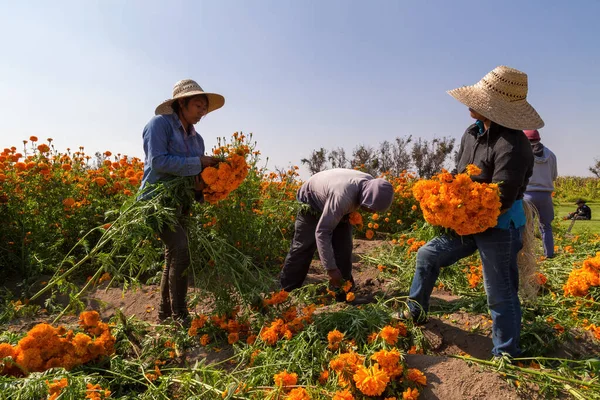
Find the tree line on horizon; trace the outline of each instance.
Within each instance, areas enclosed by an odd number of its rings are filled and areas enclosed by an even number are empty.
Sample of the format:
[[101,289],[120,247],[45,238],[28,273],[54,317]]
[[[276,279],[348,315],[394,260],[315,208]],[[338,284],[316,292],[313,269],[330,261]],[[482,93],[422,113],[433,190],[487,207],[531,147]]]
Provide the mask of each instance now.
[[322,147],[312,151],[308,157],[301,159],[301,163],[308,168],[311,175],[327,169],[338,168],[355,168],[375,176],[387,173],[397,176],[404,171],[412,170],[416,172],[419,177],[429,178],[455,160],[457,152],[455,150],[455,138],[447,137],[436,138],[429,140],[419,138],[414,140],[411,134],[407,136],[397,137],[392,141],[387,140],[380,142],[378,146],[373,146],[361,144],[354,148],[349,155],[343,147],[338,147],[328,150]]
[[[308,157],[301,159],[301,163],[306,166],[311,175],[324,170],[335,168],[356,168],[375,176],[387,173],[397,176],[404,171],[413,170],[420,178],[429,178],[437,173],[443,168],[451,170],[455,168],[456,157],[458,153],[455,149],[455,138],[445,137],[432,139],[431,141],[420,138],[414,141],[412,135],[397,137],[392,141],[384,140],[376,147],[363,144],[356,146],[349,155],[344,148],[338,147],[328,150],[322,147],[312,151]],[[593,165],[588,168],[595,178],[600,178],[600,158],[596,158]]]

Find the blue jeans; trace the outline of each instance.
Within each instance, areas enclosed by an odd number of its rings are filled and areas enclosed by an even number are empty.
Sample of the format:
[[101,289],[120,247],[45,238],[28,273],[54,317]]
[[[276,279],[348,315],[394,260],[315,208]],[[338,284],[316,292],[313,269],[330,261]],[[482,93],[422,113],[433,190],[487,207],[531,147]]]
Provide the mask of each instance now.
[[435,238],[419,249],[417,255],[416,270],[410,290],[408,304],[411,314],[415,320],[423,319],[429,308],[429,302],[431,294],[442,267],[449,266],[479,250],[483,266],[484,285],[493,323],[492,328],[492,338],[494,346],[492,353],[497,356],[506,353],[516,358],[521,352],[519,345],[521,322],[521,309],[518,295],[519,279],[517,263],[517,255],[522,247],[522,229],[511,228],[507,229],[491,228],[481,233],[467,236],[442,235]]
[[551,224],[554,218],[554,211],[551,192],[543,191],[532,191],[524,193],[524,199],[532,203],[536,208],[539,214],[539,218],[540,222],[539,226],[542,238],[545,256],[549,258],[554,257],[554,244],[552,228]]

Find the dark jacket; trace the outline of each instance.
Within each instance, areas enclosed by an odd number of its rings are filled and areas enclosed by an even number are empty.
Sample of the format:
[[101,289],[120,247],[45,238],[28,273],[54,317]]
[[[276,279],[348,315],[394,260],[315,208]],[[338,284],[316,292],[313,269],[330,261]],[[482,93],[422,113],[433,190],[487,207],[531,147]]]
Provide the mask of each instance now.
[[465,172],[467,165],[474,164],[483,171],[480,175],[472,176],[472,180],[483,183],[498,183],[500,190],[500,198],[503,210],[510,208],[515,201],[522,198],[533,170],[534,158],[530,142],[522,131],[507,128],[492,122],[490,129],[480,135],[478,126],[474,124],[467,129],[462,138],[460,148],[457,157],[457,173]]
[[591,208],[585,204],[581,205],[583,206],[578,207],[576,211],[575,210],[575,215],[581,218],[582,219],[591,220],[592,216],[591,215]]

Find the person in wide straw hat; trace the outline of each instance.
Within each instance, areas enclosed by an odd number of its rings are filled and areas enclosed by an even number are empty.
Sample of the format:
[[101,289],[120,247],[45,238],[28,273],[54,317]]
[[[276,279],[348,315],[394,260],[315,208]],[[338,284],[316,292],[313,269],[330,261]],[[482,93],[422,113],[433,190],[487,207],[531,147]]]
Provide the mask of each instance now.
[[467,106],[476,122],[467,129],[462,138],[457,160],[457,172],[462,173],[470,163],[481,168],[481,174],[472,177],[474,181],[499,184],[502,209],[496,226],[481,233],[465,236],[453,234],[444,234],[435,238],[417,251],[416,270],[409,293],[408,308],[400,317],[422,322],[426,319],[431,294],[441,268],[451,265],[478,250],[482,261],[485,288],[493,322],[493,356],[505,354],[515,357],[522,353],[519,344],[521,317],[521,311],[518,293],[519,285],[518,253],[523,248],[522,233],[527,220],[522,200],[525,189],[533,168],[533,153],[529,142],[522,129],[540,129],[544,124],[537,112],[527,101],[528,82],[526,73],[501,65],[489,73],[475,85],[452,90],[448,93]]
[[[155,110],[155,115],[143,129],[143,145],[145,154],[144,167],[140,199],[147,199],[153,196],[153,184],[170,180],[179,176],[196,176],[196,193],[198,200],[202,200],[202,183],[198,176],[204,167],[213,166],[219,162],[216,158],[205,155],[205,146],[203,138],[197,133],[194,127],[205,115],[224,106],[224,97],[218,94],[206,92],[194,80],[186,79],[178,82],[174,85],[172,97],[158,105]],[[186,301],[188,278],[186,273],[190,263],[187,232],[183,217],[189,213],[188,205],[180,205],[178,224],[174,228],[166,227],[160,230],[159,236],[165,244],[165,265],[161,281],[161,300],[158,319],[163,320],[171,317],[184,323],[190,322]]]

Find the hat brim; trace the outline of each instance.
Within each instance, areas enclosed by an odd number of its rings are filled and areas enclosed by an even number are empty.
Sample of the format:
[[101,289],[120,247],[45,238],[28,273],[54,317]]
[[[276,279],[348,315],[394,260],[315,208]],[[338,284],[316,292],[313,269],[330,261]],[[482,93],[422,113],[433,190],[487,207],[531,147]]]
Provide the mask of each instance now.
[[504,101],[493,95],[481,87],[475,86],[466,86],[448,91],[449,94],[463,104],[485,117],[496,123],[511,129],[522,130],[528,130],[539,129],[544,126],[544,122],[535,109],[525,100],[521,100],[510,102]]
[[226,101],[222,95],[214,93],[209,93],[201,91],[190,91],[178,97],[166,100],[159,105],[155,110],[155,115],[163,115],[172,114],[173,110],[171,106],[174,101],[181,99],[198,95],[205,95],[208,99],[208,107],[207,114],[222,107]]

